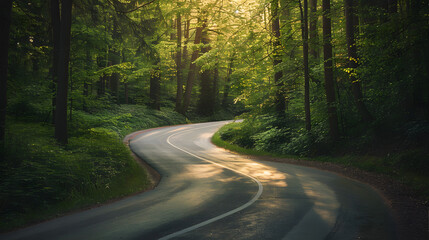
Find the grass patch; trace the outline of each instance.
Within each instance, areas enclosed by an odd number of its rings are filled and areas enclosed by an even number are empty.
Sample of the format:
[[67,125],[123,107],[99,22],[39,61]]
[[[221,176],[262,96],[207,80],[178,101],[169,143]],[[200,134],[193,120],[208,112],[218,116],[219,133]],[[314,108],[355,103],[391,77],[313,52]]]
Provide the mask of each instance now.
[[154,111],[141,106],[124,105],[108,110],[102,110],[92,114],[75,110],[74,119],[69,124],[69,144],[65,146],[58,145],[53,137],[54,131],[52,124],[23,121],[8,118],[6,150],[6,161],[0,162],[0,227],[0,231],[8,231],[32,223],[38,222],[71,212],[135,193],[146,189],[150,183],[148,176],[145,170],[134,161],[129,150],[122,142],[123,137],[127,134],[137,130],[175,124],[186,123],[186,118],[172,111]]
[[414,149],[396,153],[383,157],[366,155],[362,156],[356,155],[347,155],[337,156],[323,155],[311,157],[304,157],[300,155],[292,155],[279,153],[281,150],[272,149],[272,151],[265,151],[254,148],[247,148],[238,145],[243,141],[236,141],[236,139],[240,139],[248,133],[239,136],[242,129],[241,123],[231,123],[220,128],[212,137],[212,142],[218,146],[238,153],[247,155],[264,156],[280,157],[322,162],[329,162],[357,168],[370,172],[380,173],[391,177],[413,188],[418,195],[425,201],[429,201],[429,176],[427,166],[429,159],[425,151]]

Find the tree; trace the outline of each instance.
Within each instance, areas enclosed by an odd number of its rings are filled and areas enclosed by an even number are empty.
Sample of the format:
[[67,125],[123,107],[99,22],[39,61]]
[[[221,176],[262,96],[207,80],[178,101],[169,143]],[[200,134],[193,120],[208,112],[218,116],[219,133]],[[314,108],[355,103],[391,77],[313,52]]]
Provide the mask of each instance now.
[[271,3],[272,32],[273,60],[273,65],[275,74],[274,75],[274,82],[276,86],[275,109],[278,114],[283,114],[286,108],[285,96],[284,89],[284,85],[282,81],[283,73],[282,69],[279,69],[279,67],[282,62],[282,53],[281,55],[282,48],[280,40],[281,35],[280,34],[279,8],[278,0],[272,0]]
[[[187,112],[191,99],[192,90],[196,75],[196,64],[194,63],[197,59],[199,55],[199,50],[197,47],[193,52],[192,54],[191,61],[189,69],[188,77],[185,91],[181,113],[184,114]],[[194,45],[196,45],[200,44],[202,35],[202,31],[206,28],[206,19],[201,20],[199,17],[198,21],[198,25],[196,28],[195,38],[194,41]]]
[[12,0],[5,0],[0,3],[0,32],[2,33],[0,37],[0,159],[4,158],[3,157],[4,151],[5,134],[6,120],[7,95],[8,64],[9,38],[11,20]]
[[333,77],[333,65],[332,54],[331,25],[331,21],[330,0],[322,0],[323,18],[323,41],[324,63],[324,71],[325,89],[326,97],[328,108],[328,113],[329,129],[330,135],[333,140],[337,140],[339,136],[338,121],[336,104],[335,89]]
[[62,0],[61,5],[60,34],[59,45],[58,78],[56,101],[55,124],[55,137],[59,143],[64,144],[68,144],[67,123],[67,107],[68,85],[68,80],[69,74],[68,70],[70,53],[71,20],[72,18],[72,0]]
[[373,117],[368,110],[363,100],[363,96],[362,91],[361,84],[360,80],[356,78],[356,74],[355,70],[357,67],[358,56],[357,55],[357,48],[355,40],[355,30],[358,23],[358,19],[355,13],[355,6],[353,6],[353,0],[344,0],[345,11],[346,31],[346,35],[348,55],[348,60],[349,76],[352,87],[352,91],[353,95],[358,111],[361,116],[362,120],[367,123],[372,121]]
[[[212,70],[207,69],[203,69],[200,75],[201,85],[200,92],[200,96],[198,104],[198,112],[203,115],[208,116],[214,114],[214,107],[215,101],[213,93],[214,85],[213,87],[214,74]],[[201,43],[205,45],[201,48],[201,53],[204,54],[210,51],[211,49],[209,45],[210,41],[208,34],[207,26],[205,26],[201,36]]]
[[177,22],[176,26],[177,34],[177,39],[176,60],[176,78],[177,82],[176,101],[175,109],[177,112],[181,112],[182,100],[183,92],[182,71],[182,56],[181,52],[182,38],[182,27],[181,14],[177,13]]
[[160,81],[161,77],[160,74],[161,74],[159,66],[158,65],[153,69],[151,70],[150,77],[150,91],[149,95],[150,95],[149,107],[152,109],[156,110],[160,110],[160,90],[161,92]]
[[318,37],[317,24],[318,20],[317,11],[317,0],[310,0],[310,14],[309,19],[310,17],[309,26],[309,35],[310,39],[309,44],[309,52],[313,57],[314,59],[318,59],[319,57]]
[[304,76],[304,104],[305,114],[306,130],[309,131],[311,130],[311,120],[310,109],[309,74],[309,62],[308,57],[309,53],[308,40],[308,7],[307,0],[303,0],[303,8],[300,0],[301,24],[302,33],[303,49],[303,54]]
[[59,78],[58,73],[59,53],[60,31],[60,10],[59,0],[50,0],[50,13],[52,28],[52,45],[53,49],[52,54],[52,66],[51,70],[52,78],[52,103],[51,101],[52,107],[52,123],[56,124],[55,123],[56,101],[56,94],[58,79]]
[[229,93],[230,87],[231,77],[233,66],[234,59],[235,55],[235,51],[234,53],[232,53],[229,59],[228,67],[227,70],[227,74],[224,87],[224,90],[222,102],[222,107],[226,107],[230,104],[229,101]]

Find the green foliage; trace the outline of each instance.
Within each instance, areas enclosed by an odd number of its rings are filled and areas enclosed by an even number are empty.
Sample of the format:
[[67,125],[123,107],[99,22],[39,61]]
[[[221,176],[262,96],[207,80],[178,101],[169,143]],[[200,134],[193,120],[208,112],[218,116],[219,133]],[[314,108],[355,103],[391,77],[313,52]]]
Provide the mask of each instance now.
[[51,208],[57,208],[58,204],[66,201],[77,202],[84,198],[90,198],[81,204],[68,206],[60,211],[68,211],[74,208],[104,200],[109,191],[113,191],[118,196],[131,193],[130,189],[135,192],[136,183],[130,188],[122,186],[115,186],[116,189],[109,189],[122,178],[132,175],[139,180],[138,189],[144,189],[148,183],[146,173],[138,166],[134,162],[126,148],[115,134],[110,134],[108,129],[100,129],[86,132],[83,136],[70,138],[70,144],[65,147],[58,146],[52,138],[52,128],[40,124],[26,123],[16,123],[11,125],[9,130],[6,155],[8,160],[1,168],[0,197],[0,214],[6,221],[2,221],[1,229],[9,228],[17,224],[22,224],[22,218],[37,211],[43,212]]
[[183,116],[171,110],[159,111],[150,110],[143,106],[127,105],[100,108],[91,114],[81,111],[75,111],[73,120],[70,124],[71,131],[68,146],[59,146],[53,138],[53,129],[50,125],[29,122],[9,121],[6,148],[6,160],[0,167],[0,217],[8,221],[1,221],[0,230],[6,230],[30,222],[52,217],[54,215],[140,191],[147,187],[149,183],[146,172],[133,160],[128,149],[122,144],[122,139],[126,134],[138,130],[166,125],[181,124],[187,122]]
[[76,131],[72,131],[72,134],[77,136],[88,131],[99,131],[99,129],[107,129],[110,133],[122,138],[129,133],[134,131],[168,125],[173,125],[185,123],[186,121],[184,116],[174,111],[168,109],[164,109],[161,111],[156,111],[149,109],[145,106],[137,105],[119,105],[93,111],[90,113],[82,111],[75,111],[75,118],[71,123],[73,129],[77,129]]

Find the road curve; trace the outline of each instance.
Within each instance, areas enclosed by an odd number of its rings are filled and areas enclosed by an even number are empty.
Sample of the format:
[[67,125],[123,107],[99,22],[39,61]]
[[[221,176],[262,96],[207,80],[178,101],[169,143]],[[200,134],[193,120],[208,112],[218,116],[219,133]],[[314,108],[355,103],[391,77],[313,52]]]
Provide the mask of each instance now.
[[207,123],[177,126],[148,130],[135,135],[129,144],[133,151],[160,172],[162,178],[156,189],[100,207],[59,218],[14,232],[0,235],[0,239],[192,239],[303,239],[307,240],[326,239],[396,239],[396,234],[391,215],[382,198],[369,186],[331,173],[301,166],[271,162],[258,162],[217,148],[210,143],[210,136],[226,122]]

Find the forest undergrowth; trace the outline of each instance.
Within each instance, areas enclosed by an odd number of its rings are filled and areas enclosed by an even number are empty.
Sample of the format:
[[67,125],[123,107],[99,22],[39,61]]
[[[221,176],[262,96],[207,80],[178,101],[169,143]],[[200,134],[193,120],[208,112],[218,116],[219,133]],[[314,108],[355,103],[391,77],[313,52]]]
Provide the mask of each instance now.
[[30,118],[22,117],[9,117],[8,122],[7,138],[5,151],[7,161],[2,164],[0,178],[0,231],[7,231],[31,223],[41,221],[80,209],[85,208],[145,190],[150,184],[147,172],[134,161],[122,140],[125,135],[134,131],[166,125],[182,124],[188,122],[185,117],[172,110],[164,109],[160,111],[152,110],[140,105],[112,105],[107,108],[101,108],[90,112],[74,111],[73,118],[69,123],[69,144],[64,146],[59,144],[52,137],[55,131],[51,123],[36,121],[34,115]]
[[306,131],[301,120],[286,115],[279,117],[268,115],[262,115],[254,117],[248,117],[241,123],[232,123],[224,126],[214,135],[212,140],[216,145],[241,154],[289,158],[323,162],[329,162],[349,167],[355,167],[370,172],[382,174],[397,180],[411,187],[424,202],[429,202],[429,162],[429,147],[426,139],[429,134],[429,124],[415,122],[407,124],[389,133],[385,133],[372,129],[366,129],[365,133],[354,137],[344,137],[336,143],[332,141],[323,126],[315,127],[310,131]]

